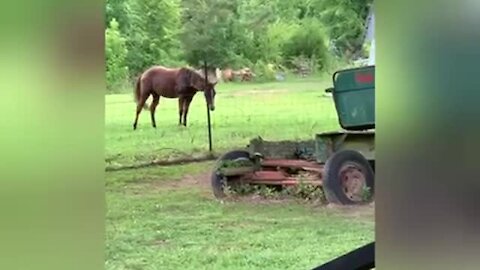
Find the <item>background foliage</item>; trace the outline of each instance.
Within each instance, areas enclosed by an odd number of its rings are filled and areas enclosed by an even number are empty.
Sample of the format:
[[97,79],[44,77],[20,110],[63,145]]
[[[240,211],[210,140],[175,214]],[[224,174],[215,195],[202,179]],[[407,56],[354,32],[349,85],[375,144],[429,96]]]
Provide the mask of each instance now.
[[273,80],[277,71],[287,68],[294,71],[301,63],[308,66],[312,71],[325,72],[337,61],[350,61],[364,56],[362,46],[365,29],[365,20],[372,0],[365,1],[345,0],[302,0],[294,1],[274,0],[270,1],[254,0],[106,0],[106,20],[105,24],[107,76],[108,91],[114,92],[123,84],[139,74],[144,69],[152,65],[178,66],[185,65],[198,66],[207,55],[210,66],[221,68],[236,68],[250,67],[256,73],[259,80]]

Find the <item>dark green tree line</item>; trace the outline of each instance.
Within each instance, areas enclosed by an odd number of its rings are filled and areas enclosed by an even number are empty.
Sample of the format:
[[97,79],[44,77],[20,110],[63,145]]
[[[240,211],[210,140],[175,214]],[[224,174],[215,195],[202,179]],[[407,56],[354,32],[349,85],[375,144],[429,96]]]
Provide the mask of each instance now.
[[147,67],[157,64],[168,66],[190,65],[197,66],[207,57],[212,67],[227,68],[251,67],[262,77],[272,77],[271,73],[267,72],[272,66],[277,67],[293,68],[299,58],[308,60],[317,71],[324,71],[335,58],[351,59],[361,54],[365,25],[365,21],[371,1],[339,0],[300,0],[296,1],[274,0],[269,1],[263,0],[106,0],[106,46],[107,78],[109,89],[114,89],[114,85],[136,76]]

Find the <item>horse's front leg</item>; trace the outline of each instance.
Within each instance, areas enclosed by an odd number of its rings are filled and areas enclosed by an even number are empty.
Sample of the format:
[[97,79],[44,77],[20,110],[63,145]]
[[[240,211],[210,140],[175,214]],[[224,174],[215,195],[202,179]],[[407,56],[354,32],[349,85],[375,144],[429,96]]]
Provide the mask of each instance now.
[[180,96],[179,98],[178,96],[178,100],[179,116],[179,121],[178,125],[182,125],[183,108],[184,101],[184,97]]

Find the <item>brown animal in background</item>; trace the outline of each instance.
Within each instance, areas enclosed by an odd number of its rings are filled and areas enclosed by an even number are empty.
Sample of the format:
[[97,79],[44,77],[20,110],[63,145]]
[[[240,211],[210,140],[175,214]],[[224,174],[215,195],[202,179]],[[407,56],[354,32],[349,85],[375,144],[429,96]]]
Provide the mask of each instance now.
[[224,70],[222,70],[222,75],[223,81],[227,82],[235,80],[234,79],[234,71],[232,69],[228,68]]
[[236,80],[234,79],[239,77],[241,81],[251,81],[254,76],[255,78],[255,76],[249,68],[245,68],[238,70],[235,71],[229,68],[222,70],[222,75],[223,81],[227,82]]
[[209,82],[205,83],[205,76],[194,70],[186,67],[178,68],[168,68],[161,66],[153,66],[145,71],[138,77],[135,88],[136,114],[135,120],[132,128],[136,131],[139,116],[141,112],[142,108],[147,108],[146,101],[151,94],[153,99],[150,107],[152,126],[156,129],[155,115],[155,111],[161,97],[170,98],[178,98],[179,118],[179,125],[187,126],[187,115],[190,104],[196,92],[203,91],[206,98],[209,109],[214,112],[214,100],[216,93],[214,87],[217,83],[216,80],[212,81],[211,76],[207,76]]
[[251,81],[251,79],[255,76],[251,71],[249,68],[245,68],[241,70],[240,71],[240,72],[242,79],[240,80],[245,81]]
[[251,71],[249,68],[244,68],[234,72],[235,76],[237,76],[241,78],[241,81],[251,81],[251,79],[255,76]]

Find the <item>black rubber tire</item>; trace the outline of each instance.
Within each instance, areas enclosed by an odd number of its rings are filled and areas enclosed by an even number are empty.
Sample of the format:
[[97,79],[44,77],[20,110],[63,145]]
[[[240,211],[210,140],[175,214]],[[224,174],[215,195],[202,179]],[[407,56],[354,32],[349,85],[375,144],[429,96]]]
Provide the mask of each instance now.
[[342,150],[333,154],[327,161],[324,167],[324,171],[323,188],[327,202],[335,204],[347,205],[362,204],[350,199],[344,192],[339,175],[341,169],[345,164],[354,162],[356,166],[360,168],[365,179],[365,183],[370,191],[370,200],[361,203],[367,203],[374,199],[374,172],[368,160],[359,152],[352,150]]
[[219,158],[216,163],[213,169],[211,176],[211,183],[214,196],[219,199],[224,198],[226,195],[224,189],[225,183],[224,182],[224,178],[218,171],[218,169],[221,165],[223,161],[234,160],[242,158],[250,159],[250,153],[244,150],[235,150],[226,153]]

